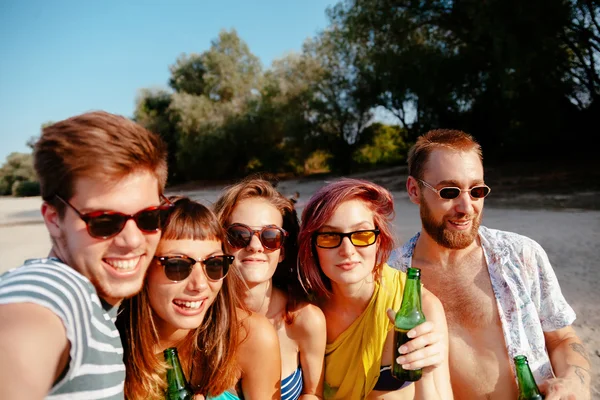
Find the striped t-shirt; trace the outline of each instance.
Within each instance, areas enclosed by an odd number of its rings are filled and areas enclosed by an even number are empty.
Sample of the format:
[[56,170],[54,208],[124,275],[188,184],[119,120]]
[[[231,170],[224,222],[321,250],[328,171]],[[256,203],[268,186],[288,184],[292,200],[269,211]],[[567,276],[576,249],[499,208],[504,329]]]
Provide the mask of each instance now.
[[88,279],[56,258],[27,260],[23,266],[8,271],[0,276],[0,304],[21,303],[35,303],[47,308],[57,315],[63,322],[70,345],[70,359],[67,367],[46,398],[54,400],[71,399],[77,400],[108,399],[124,399],[123,389],[125,376],[122,346],[119,335],[114,323],[118,307],[113,307],[100,300],[94,287]]

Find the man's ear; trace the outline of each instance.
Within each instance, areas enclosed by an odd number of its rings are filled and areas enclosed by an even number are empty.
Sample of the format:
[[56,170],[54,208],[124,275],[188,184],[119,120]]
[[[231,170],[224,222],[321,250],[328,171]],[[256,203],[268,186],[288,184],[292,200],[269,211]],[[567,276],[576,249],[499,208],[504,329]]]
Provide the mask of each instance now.
[[61,237],[61,219],[56,208],[48,203],[44,201],[41,207],[41,212],[46,226],[50,234],[54,238]]
[[419,205],[420,203],[420,188],[417,181],[414,177],[410,176],[407,179],[406,183],[406,187],[409,198],[412,203]]

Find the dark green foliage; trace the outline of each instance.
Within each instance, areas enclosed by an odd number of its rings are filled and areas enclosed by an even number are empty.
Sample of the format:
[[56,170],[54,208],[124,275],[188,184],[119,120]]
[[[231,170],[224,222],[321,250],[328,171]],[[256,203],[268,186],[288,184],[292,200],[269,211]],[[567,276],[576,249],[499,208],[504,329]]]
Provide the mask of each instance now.
[[[503,158],[542,157],[565,154],[564,138],[584,140],[592,138],[588,130],[579,123],[580,116],[590,108],[600,92],[600,83],[597,72],[600,44],[598,32],[599,21],[598,2],[584,1],[544,0],[521,1],[515,0],[467,1],[351,0],[341,2],[328,11],[333,22],[351,45],[361,46],[363,58],[356,63],[358,77],[378,93],[374,104],[382,105],[396,114],[407,131],[411,140],[428,129],[441,127],[463,129],[473,134],[481,141],[488,156],[498,156]],[[578,153],[582,146],[572,146]]]
[[406,161],[406,156],[408,147],[405,141],[406,131],[396,126],[389,126],[376,123],[369,126],[365,131],[363,143],[355,152],[353,156],[354,162],[361,166],[376,167],[374,166],[397,165]]
[[33,181],[15,181],[12,187],[12,195],[16,197],[40,196],[40,186],[39,182]]
[[[331,25],[306,41],[300,53],[285,55],[265,70],[235,30],[221,31],[206,52],[183,54],[172,64],[168,91],[143,90],[138,98],[135,119],[164,138],[169,148],[170,184],[200,179],[231,179],[259,171],[283,174],[319,172],[347,173],[359,169],[404,163],[408,146],[417,136],[432,128],[458,128],[473,134],[482,144],[487,159],[516,160],[573,156],[592,151],[593,147],[580,145],[594,141],[600,117],[599,106],[600,13],[598,1],[576,0],[461,0],[344,0],[327,10]],[[385,124],[375,117],[377,107],[390,111],[398,120]],[[16,178],[0,178],[0,190],[9,191]]]

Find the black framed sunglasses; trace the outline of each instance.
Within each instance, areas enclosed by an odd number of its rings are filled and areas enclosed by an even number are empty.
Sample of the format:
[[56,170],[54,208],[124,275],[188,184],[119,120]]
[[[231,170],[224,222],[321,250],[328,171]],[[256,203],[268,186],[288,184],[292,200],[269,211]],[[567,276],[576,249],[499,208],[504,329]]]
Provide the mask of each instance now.
[[157,256],[153,257],[162,265],[166,277],[170,280],[174,282],[182,281],[189,277],[195,264],[200,263],[203,267],[204,272],[208,280],[215,282],[224,279],[228,272],[230,266],[234,260],[234,256],[230,255],[217,255],[203,259],[196,259],[183,255],[175,256]]
[[348,237],[353,245],[357,247],[366,247],[374,244],[380,232],[379,228],[368,230],[362,230],[344,233],[338,232],[317,232],[313,234],[313,241],[316,246],[322,248],[331,249],[339,247],[345,237]]
[[89,213],[83,214],[67,201],[58,195],[54,196],[76,212],[79,217],[86,223],[87,230],[90,236],[100,239],[108,239],[117,235],[123,230],[128,220],[133,219],[140,230],[145,233],[155,233],[159,231],[167,220],[171,209],[174,205],[165,197],[161,195],[161,199],[166,202],[165,204],[149,207],[131,215],[126,214],[114,211],[94,211]]
[[260,241],[265,248],[269,250],[276,250],[282,247],[288,234],[284,229],[273,225],[268,225],[256,230],[244,224],[237,223],[230,225],[227,229],[227,235],[229,244],[234,248],[238,249],[247,247],[250,243],[253,236],[257,235]]
[[459,197],[462,192],[468,192],[473,199],[480,199],[484,198],[491,192],[491,188],[486,185],[478,185],[466,190],[461,189],[457,187],[444,187],[438,190],[430,184],[420,179],[418,179],[424,186],[438,194],[441,199],[448,200],[454,199]]

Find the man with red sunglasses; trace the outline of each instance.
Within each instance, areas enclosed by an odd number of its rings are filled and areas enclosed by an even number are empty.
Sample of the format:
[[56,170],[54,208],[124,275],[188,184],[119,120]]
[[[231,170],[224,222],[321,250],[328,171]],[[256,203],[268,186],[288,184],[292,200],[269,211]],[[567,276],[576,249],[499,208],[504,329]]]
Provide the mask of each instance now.
[[481,226],[484,199],[491,191],[485,183],[481,147],[469,134],[455,130],[432,130],[419,138],[408,154],[409,176],[406,183],[409,199],[420,207],[422,230],[391,256],[389,264],[403,271],[412,266],[422,269],[422,283],[440,299],[445,309],[449,332],[449,350],[451,381],[455,399],[514,399],[518,397],[513,361],[516,355],[526,355],[535,378],[548,399],[568,399],[588,400],[590,396],[590,363],[584,347],[571,325],[575,319],[575,313],[565,300],[547,255],[540,245],[528,237]]
[[114,322],[121,299],[134,295],[141,289],[146,271],[152,259],[160,238],[160,227],[170,208],[162,196],[167,176],[166,147],[160,138],[127,118],[103,112],[91,112],[64,120],[45,128],[35,146],[34,160],[44,202],[41,211],[53,244],[48,258],[27,260],[24,265],[0,275],[0,399],[17,399],[67,398],[72,399],[122,399],[125,374],[121,341]]

